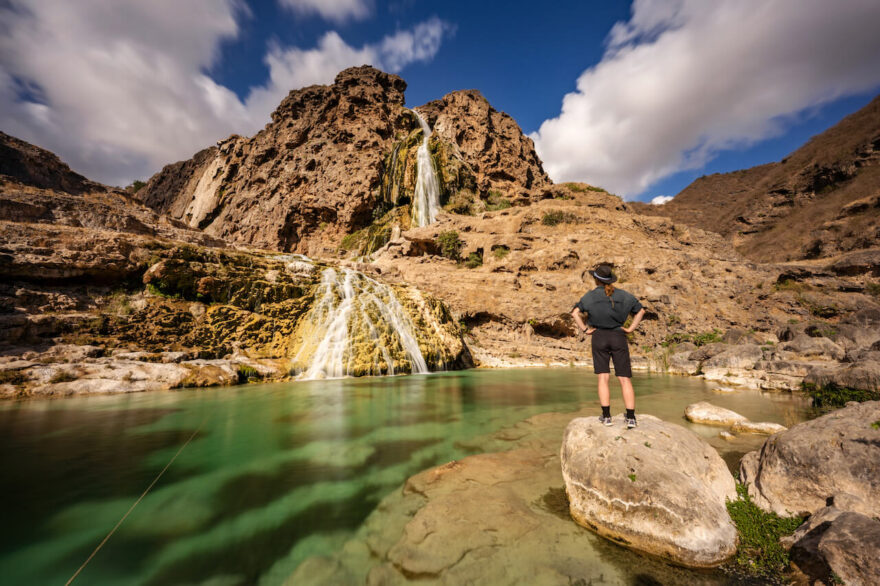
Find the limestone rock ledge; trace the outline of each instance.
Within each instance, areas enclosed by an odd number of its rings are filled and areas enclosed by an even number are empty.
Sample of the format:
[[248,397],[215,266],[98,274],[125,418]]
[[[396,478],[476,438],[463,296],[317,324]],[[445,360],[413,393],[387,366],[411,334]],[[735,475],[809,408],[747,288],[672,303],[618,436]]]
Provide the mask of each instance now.
[[638,428],[624,431],[622,418],[616,417],[612,426],[606,427],[596,418],[577,418],[566,427],[561,452],[562,469],[572,517],[580,524],[609,539],[635,549],[669,559],[676,563],[691,567],[715,567],[736,553],[737,531],[726,510],[726,500],[736,499],[735,481],[718,453],[695,434],[681,427],[648,415],[641,415]]

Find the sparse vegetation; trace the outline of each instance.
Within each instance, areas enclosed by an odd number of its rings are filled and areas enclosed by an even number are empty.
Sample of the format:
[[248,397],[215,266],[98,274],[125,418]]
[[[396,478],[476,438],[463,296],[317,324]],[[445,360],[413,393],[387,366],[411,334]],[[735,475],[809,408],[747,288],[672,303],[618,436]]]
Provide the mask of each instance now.
[[589,191],[608,193],[605,189],[586,184],[572,183],[564,183],[563,185],[571,190],[579,193],[583,193]]
[[635,482],[637,477],[636,476],[635,474],[629,474],[628,477],[632,482]]
[[76,380],[77,378],[76,376],[66,371],[59,371],[50,378],[49,383],[57,383],[70,382]]
[[571,213],[567,213],[559,210],[556,210],[547,212],[543,215],[541,223],[547,226],[555,226],[561,223],[573,223],[577,222],[577,216]]
[[237,372],[239,383],[243,384],[253,380],[260,380],[262,377],[257,369],[248,365],[240,364],[237,369]]
[[460,260],[461,249],[464,243],[460,239],[457,231],[452,230],[440,233],[435,240],[440,250],[442,256],[456,261]]
[[789,555],[780,542],[780,537],[792,534],[803,521],[802,517],[783,518],[773,513],[766,513],[751,500],[745,485],[737,483],[737,500],[727,502],[727,508],[731,518],[736,525],[740,540],[736,555],[732,563],[734,572],[756,579],[760,579],[764,583],[783,583],[783,575],[789,568]]
[[813,407],[824,410],[828,410],[845,406],[848,401],[863,402],[867,401],[880,400],[880,392],[864,389],[857,389],[838,385],[835,383],[832,382],[824,384],[802,383],[802,387],[804,391],[812,400]]
[[502,245],[497,246],[493,247],[492,252],[496,259],[501,260],[507,256],[510,252],[510,248],[506,246]]
[[488,192],[486,211],[495,211],[505,209],[512,207],[512,203],[508,199],[504,198],[499,191],[492,190]]
[[146,182],[138,180],[134,181],[124,189],[130,193],[136,193],[142,188],[146,185]]
[[663,342],[661,342],[661,346],[668,347],[681,343],[690,342],[699,347],[711,343],[721,342],[723,331],[716,328],[713,331],[693,334],[681,333],[675,333],[667,335]]
[[809,286],[794,280],[790,279],[783,279],[785,280],[775,282],[772,288],[776,291],[788,291],[801,292],[805,290],[809,289]]
[[871,426],[874,429],[880,429],[880,420],[879,420],[872,423]]
[[472,269],[482,266],[483,262],[482,254],[475,252],[471,252],[465,260],[464,263],[467,268]]
[[865,291],[870,295],[876,297],[880,297],[880,283],[870,282],[865,285]]

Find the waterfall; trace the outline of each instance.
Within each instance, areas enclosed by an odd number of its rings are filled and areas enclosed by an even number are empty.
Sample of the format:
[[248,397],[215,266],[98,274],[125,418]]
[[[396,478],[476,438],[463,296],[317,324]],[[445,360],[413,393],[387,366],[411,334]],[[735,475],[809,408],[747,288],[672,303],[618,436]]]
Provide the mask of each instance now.
[[295,365],[305,365],[298,378],[305,380],[348,376],[394,374],[396,370],[408,370],[414,373],[425,373],[429,371],[415,336],[412,321],[391,288],[353,270],[328,268],[324,270],[315,297],[315,303],[303,319],[301,348],[294,359]]
[[422,143],[417,151],[417,178],[412,208],[412,215],[414,223],[420,227],[434,222],[440,209],[440,187],[429,149],[429,138],[431,134],[431,129],[426,121],[417,111],[413,110],[418,119],[424,135]]

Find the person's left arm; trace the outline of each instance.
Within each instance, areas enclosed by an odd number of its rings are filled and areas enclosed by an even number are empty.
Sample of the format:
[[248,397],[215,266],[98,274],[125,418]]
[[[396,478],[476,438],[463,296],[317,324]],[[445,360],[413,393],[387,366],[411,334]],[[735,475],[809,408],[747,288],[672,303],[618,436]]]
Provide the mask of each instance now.
[[623,327],[622,330],[627,333],[633,332],[637,327],[641,321],[645,313],[645,308],[641,308],[635,315],[632,322],[629,327]]

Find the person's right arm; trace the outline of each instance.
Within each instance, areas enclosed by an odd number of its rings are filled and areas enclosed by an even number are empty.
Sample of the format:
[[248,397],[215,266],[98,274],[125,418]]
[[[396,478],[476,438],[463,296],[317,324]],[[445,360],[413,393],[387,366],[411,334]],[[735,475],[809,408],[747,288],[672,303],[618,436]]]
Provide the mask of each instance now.
[[645,309],[643,308],[636,313],[630,326],[622,328],[623,332],[629,333],[633,332],[639,324],[645,314]]

